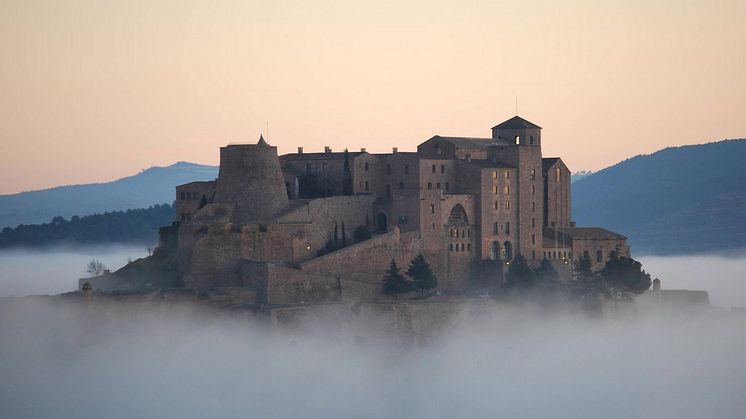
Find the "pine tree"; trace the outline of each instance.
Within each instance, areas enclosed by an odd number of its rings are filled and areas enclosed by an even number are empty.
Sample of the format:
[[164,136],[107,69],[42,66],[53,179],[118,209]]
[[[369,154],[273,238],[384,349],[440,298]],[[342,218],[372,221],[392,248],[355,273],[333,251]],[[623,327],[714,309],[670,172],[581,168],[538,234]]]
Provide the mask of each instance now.
[[548,285],[555,284],[558,280],[559,276],[556,270],[552,264],[548,259],[544,258],[541,263],[539,267],[535,271],[536,279],[541,283]]
[[389,267],[384,278],[384,293],[390,295],[395,295],[411,290],[411,282],[407,281],[405,277],[401,274],[400,269],[397,265],[394,259],[392,259]]
[[353,195],[354,188],[350,166],[349,157],[349,153],[346,148],[344,151],[343,183],[343,190],[342,194],[346,196]]
[[590,257],[585,255],[578,260],[579,261],[573,263],[574,278],[573,287],[580,296],[581,298],[596,297],[604,288],[599,276],[592,272],[592,263]]
[[511,264],[509,269],[506,274],[507,285],[512,288],[522,288],[527,289],[533,287],[536,278],[534,273],[529,266],[525,258],[519,254],[514,259]]
[[426,290],[437,288],[437,280],[422,253],[415,256],[412,260],[406,272],[407,275],[413,279],[413,288],[422,293]]
[[632,299],[634,295],[641,294],[650,288],[652,282],[650,275],[643,270],[640,262],[630,258],[624,257],[620,257],[617,252],[611,251],[609,260],[601,272],[601,276],[605,281],[608,288],[607,292],[612,298],[623,299]]

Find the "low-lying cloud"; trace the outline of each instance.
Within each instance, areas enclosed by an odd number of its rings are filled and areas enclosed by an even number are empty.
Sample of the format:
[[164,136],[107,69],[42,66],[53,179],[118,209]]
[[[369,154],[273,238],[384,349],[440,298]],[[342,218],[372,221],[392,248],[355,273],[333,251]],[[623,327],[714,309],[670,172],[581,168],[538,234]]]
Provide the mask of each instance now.
[[718,309],[665,310],[626,309],[601,319],[576,314],[541,311],[525,306],[486,303],[466,308],[432,336],[422,337],[426,344],[414,344],[366,329],[365,325],[316,319],[310,327],[272,327],[252,314],[226,313],[171,306],[70,304],[42,298],[0,302],[0,412],[3,417],[234,417],[331,418],[429,417],[614,418],[646,417],[665,418],[745,417],[744,313]]

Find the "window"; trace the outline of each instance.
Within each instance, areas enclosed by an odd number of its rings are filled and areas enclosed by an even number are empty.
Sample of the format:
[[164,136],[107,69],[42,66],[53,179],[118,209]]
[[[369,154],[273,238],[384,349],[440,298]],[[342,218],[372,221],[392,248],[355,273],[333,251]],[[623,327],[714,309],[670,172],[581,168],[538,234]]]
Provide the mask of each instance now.
[[369,191],[369,181],[365,181],[364,187],[365,191]]
[[461,243],[461,251],[465,251],[465,244],[463,243]]
[[436,166],[434,163],[432,166],[432,173],[436,173]]
[[441,173],[445,173],[445,166],[443,165],[440,166],[441,172]]
[[369,170],[369,164],[370,163],[366,162],[364,164],[364,170],[367,171]]
[[409,170],[410,168],[409,164],[405,164],[404,168],[404,172],[405,174],[409,174]]
[[531,169],[530,174],[530,180],[535,180],[536,176],[536,171],[535,169]]
[[589,252],[588,250],[584,250],[583,253],[583,257],[585,258],[589,258]]
[[399,189],[404,189],[404,186],[403,182],[399,182]]
[[601,263],[603,259],[603,255],[601,250],[598,250],[596,253],[596,261],[597,263]]
[[506,222],[505,225],[505,233],[506,235],[510,235],[510,222]]
[[441,183],[439,182],[436,183],[436,188],[439,189],[441,189]]
[[508,210],[510,209],[510,201],[505,201],[505,209]]
[[531,203],[532,211],[533,212],[535,212],[535,202],[533,202]]
[[537,243],[535,241],[535,234],[532,234],[531,236],[531,240],[532,244],[533,244]]
[[430,204],[430,208],[431,214],[435,214],[435,206],[434,204]]
[[386,169],[387,174],[390,175],[391,173],[391,165],[389,164],[387,164]]
[[504,188],[505,194],[506,195],[510,195],[510,186],[506,185]]
[[461,237],[459,235],[459,230],[457,229],[455,229],[455,237],[457,238]]
[[449,182],[446,182],[445,185],[445,190],[448,191],[449,191],[450,187]]
[[510,173],[509,171],[505,171],[504,176],[505,179],[510,179]]
[[449,229],[449,237],[453,237],[453,229]]
[[432,231],[435,231],[435,223],[432,223],[431,227]]
[[387,184],[386,187],[386,196],[389,197],[391,196],[391,189],[390,184]]
[[467,237],[468,237],[472,236],[470,234],[470,229],[467,229]]
[[466,237],[465,232],[465,231],[463,228],[461,231],[461,235],[462,237]]
[[498,186],[496,185],[493,187],[494,191],[494,195],[497,195],[498,193]]
[[494,205],[493,207],[496,211],[499,207],[498,201],[494,201]]
[[451,252],[452,252],[454,251],[453,244],[449,244],[451,245],[449,247]]
[[534,138],[531,134],[529,144],[532,145],[534,144]]
[[534,195],[535,195],[535,185],[531,185],[531,194]]
[[536,258],[536,254],[535,250],[532,250],[532,259],[535,260]]
[[408,217],[406,216],[400,216],[398,220],[398,221],[400,225],[407,224],[408,224]]
[[535,228],[535,218],[532,218],[531,220],[531,224],[532,228]]
[[498,223],[496,222],[494,223],[493,224],[493,234],[497,234],[498,232]]
[[520,136],[515,136],[514,140],[516,145],[520,144]]
[[430,182],[428,182],[427,187],[428,189],[432,189],[432,183]]
[[493,171],[492,174],[492,179],[495,180],[497,179],[497,171]]

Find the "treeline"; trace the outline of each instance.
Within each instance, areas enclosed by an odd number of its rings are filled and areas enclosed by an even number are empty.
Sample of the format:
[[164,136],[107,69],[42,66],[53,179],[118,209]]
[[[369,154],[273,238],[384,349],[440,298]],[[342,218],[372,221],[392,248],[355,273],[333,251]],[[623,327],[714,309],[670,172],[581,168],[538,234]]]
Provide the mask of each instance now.
[[49,223],[29,225],[20,225],[14,228],[6,227],[0,233],[0,248],[17,247],[43,247],[61,244],[93,244],[116,243],[156,243],[158,238],[158,231],[159,227],[171,224],[175,218],[175,207],[168,204],[162,204],[143,209],[132,209],[124,211],[117,211],[80,217],[74,215],[69,221],[60,216],[54,217]]

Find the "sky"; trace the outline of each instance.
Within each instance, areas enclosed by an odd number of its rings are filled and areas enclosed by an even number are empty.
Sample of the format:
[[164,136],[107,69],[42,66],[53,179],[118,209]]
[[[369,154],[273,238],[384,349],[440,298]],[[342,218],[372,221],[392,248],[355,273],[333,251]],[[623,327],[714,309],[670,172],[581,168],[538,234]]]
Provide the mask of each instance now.
[[518,114],[543,127],[543,155],[562,157],[572,171],[601,169],[624,159],[672,146],[746,136],[746,0],[476,1],[204,1],[0,1],[0,195],[67,184],[114,180],[152,166],[184,161],[218,164],[220,146],[233,142],[255,142],[261,133],[284,154],[301,145],[306,151],[365,147],[370,151],[411,150],[434,134],[488,137],[492,126]]

